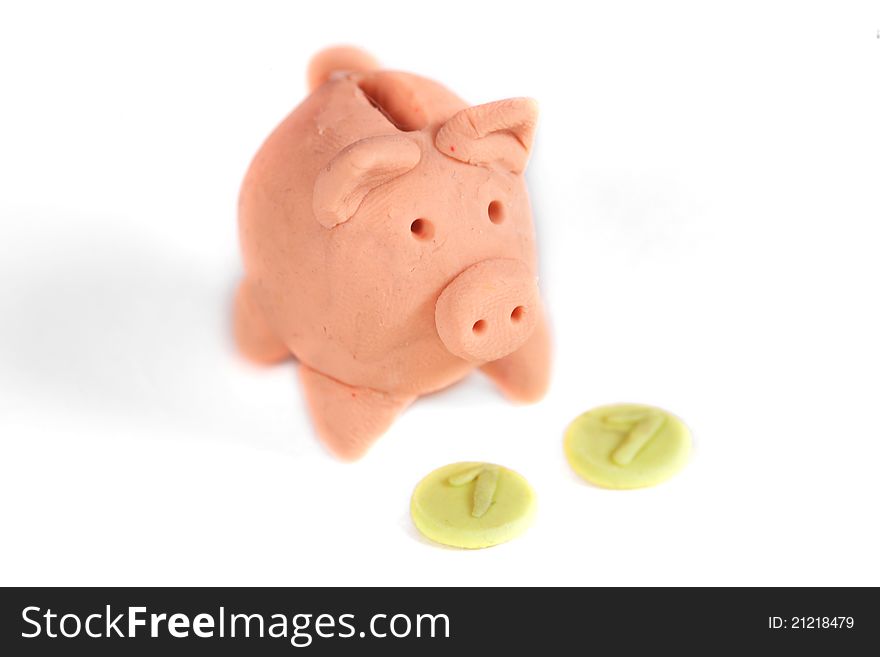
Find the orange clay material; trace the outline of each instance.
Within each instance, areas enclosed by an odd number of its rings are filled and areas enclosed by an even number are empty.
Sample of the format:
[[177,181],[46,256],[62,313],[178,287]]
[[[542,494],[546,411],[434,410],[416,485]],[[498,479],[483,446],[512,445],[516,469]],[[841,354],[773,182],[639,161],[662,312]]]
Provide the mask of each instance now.
[[245,273],[234,304],[234,335],[241,353],[262,364],[294,356],[301,364],[300,378],[317,432],[330,450],[345,459],[357,459],[415,398],[453,384],[479,366],[514,401],[535,401],[545,393],[549,376],[549,331],[538,291],[534,227],[523,173],[530,151],[538,112],[534,100],[517,98],[471,107],[438,83],[411,74],[378,70],[371,56],[352,48],[334,48],[318,54],[308,68],[311,95],[281,123],[258,150],[242,184],[239,207],[239,229]]

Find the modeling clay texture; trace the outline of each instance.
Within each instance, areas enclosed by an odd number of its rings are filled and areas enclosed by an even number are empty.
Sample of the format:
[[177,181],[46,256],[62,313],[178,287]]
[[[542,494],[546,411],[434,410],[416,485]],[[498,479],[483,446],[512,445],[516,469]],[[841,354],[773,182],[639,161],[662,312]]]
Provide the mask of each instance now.
[[449,546],[465,548],[483,548],[511,540],[526,530],[531,523],[535,509],[534,493],[526,480],[517,473],[494,464],[465,462],[448,465],[432,472],[417,485],[411,500],[411,516],[419,531],[432,540]]
[[635,404],[619,404],[594,409],[580,416],[571,423],[565,434],[565,452],[572,467],[583,478],[599,486],[618,489],[640,488],[660,483],[677,473],[687,462],[691,448],[691,436],[686,426],[676,417],[660,409]]
[[545,393],[549,374],[548,330],[538,291],[534,229],[523,173],[529,156],[537,117],[536,103],[528,99],[512,99],[471,107],[439,84],[411,74],[377,70],[373,58],[350,47],[320,52],[308,70],[312,94],[276,128],[253,158],[240,195],[239,224],[245,275],[236,295],[234,327],[239,350],[256,362],[271,363],[293,356],[300,362],[300,378],[317,432],[331,450],[343,458],[358,458],[415,397],[444,388],[479,367],[514,401],[535,401]]

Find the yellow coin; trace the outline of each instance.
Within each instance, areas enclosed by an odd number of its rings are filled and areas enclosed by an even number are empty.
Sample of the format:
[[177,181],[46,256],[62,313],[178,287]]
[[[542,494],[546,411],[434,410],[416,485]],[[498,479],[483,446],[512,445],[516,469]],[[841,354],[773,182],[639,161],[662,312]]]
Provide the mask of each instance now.
[[462,548],[484,548],[508,541],[522,534],[531,523],[535,508],[535,495],[527,481],[518,473],[494,464],[474,462],[462,462],[445,466],[431,472],[416,486],[411,499],[411,515],[414,523],[421,533],[431,540],[450,546]]
[[567,458],[572,467],[581,477],[598,486],[615,489],[630,489],[651,486],[663,482],[678,472],[688,461],[692,442],[689,430],[680,419],[662,409],[636,404],[615,404],[594,409],[581,415],[570,424],[565,433],[564,446]]

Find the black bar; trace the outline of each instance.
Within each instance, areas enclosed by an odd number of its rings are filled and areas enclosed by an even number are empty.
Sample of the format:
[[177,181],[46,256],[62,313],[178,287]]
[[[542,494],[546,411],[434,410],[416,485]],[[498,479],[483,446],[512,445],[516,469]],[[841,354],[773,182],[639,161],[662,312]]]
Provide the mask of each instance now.
[[[876,589],[809,588],[783,589],[618,588],[614,589],[388,588],[213,588],[191,589],[155,588],[40,588],[2,590],[0,655],[55,655],[77,650],[90,655],[153,654],[169,655],[286,654],[303,650],[314,655],[374,654],[428,655],[475,654],[478,650],[511,651],[515,654],[605,654],[607,645],[621,655],[643,650],[668,651],[697,650],[707,654],[734,649],[793,650],[831,654],[853,654],[858,647],[875,645],[880,609]],[[135,612],[134,638],[127,637],[130,606],[146,608]],[[166,622],[175,614],[184,614],[174,621],[174,632],[186,638],[173,637]],[[89,631],[111,637],[87,637],[85,624],[91,614]],[[233,614],[247,614],[250,637],[244,637],[246,620]],[[68,613],[63,630],[73,638],[61,636],[60,619]]]

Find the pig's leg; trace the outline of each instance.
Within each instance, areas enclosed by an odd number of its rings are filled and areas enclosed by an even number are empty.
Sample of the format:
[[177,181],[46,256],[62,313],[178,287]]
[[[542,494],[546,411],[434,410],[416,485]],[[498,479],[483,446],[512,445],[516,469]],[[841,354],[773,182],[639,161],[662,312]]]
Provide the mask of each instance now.
[[541,309],[542,314],[532,336],[519,350],[507,356],[483,365],[481,369],[510,400],[523,403],[531,403],[540,400],[545,394],[549,384],[551,352],[549,329],[546,318]]
[[397,415],[413,401],[414,397],[399,397],[366,388],[352,387],[315,371],[304,365],[300,365],[300,377],[311,416],[317,432],[325,444],[334,454],[346,460],[354,460],[360,458],[378,437],[387,430]]
[[290,351],[282,341],[276,337],[269,327],[261,310],[253,298],[248,281],[243,279],[236,291],[233,310],[234,338],[239,351],[247,358],[258,363],[267,364],[275,363],[290,357]]

